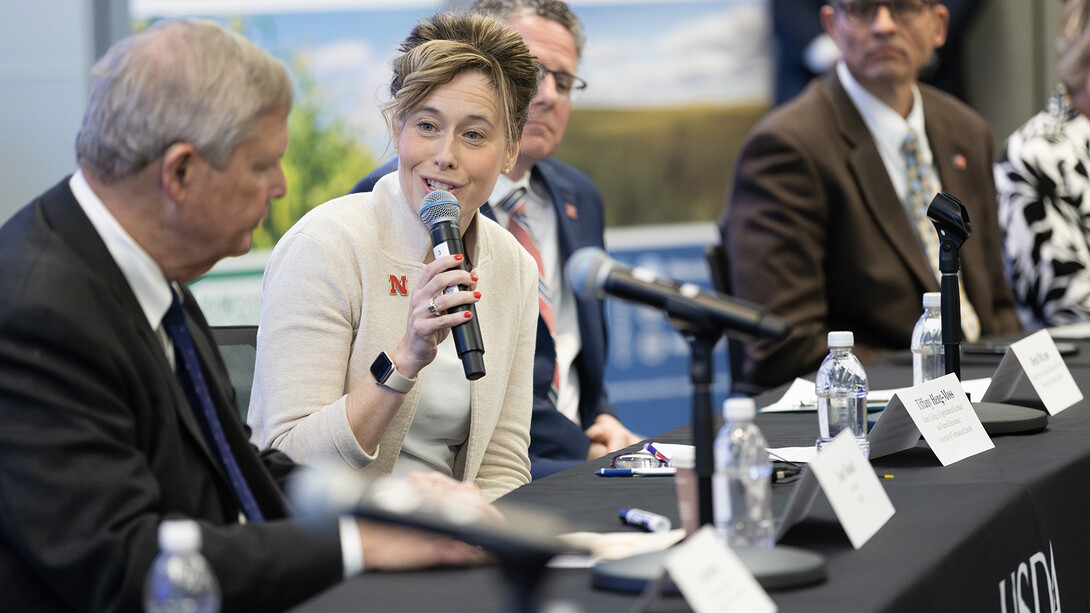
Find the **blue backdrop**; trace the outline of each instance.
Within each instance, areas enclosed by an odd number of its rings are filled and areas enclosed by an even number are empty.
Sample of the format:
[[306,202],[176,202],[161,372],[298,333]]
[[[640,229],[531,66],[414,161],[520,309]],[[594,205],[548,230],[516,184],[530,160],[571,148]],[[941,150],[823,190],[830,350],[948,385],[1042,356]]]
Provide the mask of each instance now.
[[[630,430],[644,436],[653,436],[691,421],[692,388],[689,370],[691,354],[688,343],[660,311],[607,296],[606,307],[610,337],[606,379],[608,391],[621,419]],[[711,288],[710,272],[704,256],[705,243],[693,245],[610,247],[609,254],[623,264],[647,268],[662,276]],[[730,384],[725,342],[721,340],[716,346],[714,356],[713,409],[718,411],[729,390]]]

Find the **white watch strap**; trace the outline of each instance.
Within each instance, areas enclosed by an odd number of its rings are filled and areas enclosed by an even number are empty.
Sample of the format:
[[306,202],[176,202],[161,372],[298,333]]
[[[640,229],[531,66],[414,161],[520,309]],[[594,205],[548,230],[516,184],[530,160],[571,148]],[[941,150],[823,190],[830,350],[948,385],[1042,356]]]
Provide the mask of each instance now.
[[397,369],[395,364],[391,361],[392,367],[388,376],[382,384],[400,393],[408,393],[413,387],[416,382],[416,378],[410,379],[400,374]]

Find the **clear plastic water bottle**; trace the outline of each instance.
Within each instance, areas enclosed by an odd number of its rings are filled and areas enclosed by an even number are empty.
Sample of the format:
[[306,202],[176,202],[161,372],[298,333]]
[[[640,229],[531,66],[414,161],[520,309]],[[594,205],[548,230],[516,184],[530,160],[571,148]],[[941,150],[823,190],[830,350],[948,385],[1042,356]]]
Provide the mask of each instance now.
[[714,447],[715,470],[713,477],[713,506],[714,520],[721,537],[731,547],[773,548],[774,544],[774,526],[771,509],[771,476],[772,468],[765,439],[753,421],[757,410],[752,398],[729,398],[723,405],[724,424],[716,439]]
[[911,339],[911,348],[913,355],[913,385],[917,385],[945,375],[946,374],[943,342],[942,337],[941,305],[941,292],[929,292],[922,295],[924,311],[915,325]]
[[221,596],[218,583],[211,567],[201,553],[201,532],[196,522],[189,520],[168,520],[160,524],[158,536],[160,552],[154,560],[148,574],[144,590],[145,611],[149,613],[219,613],[221,606]]
[[833,331],[828,334],[829,353],[822,363],[817,373],[815,387],[819,425],[819,437],[816,444],[819,451],[844,430],[851,431],[865,457],[869,458],[869,442],[867,438],[866,400],[869,391],[867,377],[863,367],[852,351],[854,344],[854,334],[849,331]]

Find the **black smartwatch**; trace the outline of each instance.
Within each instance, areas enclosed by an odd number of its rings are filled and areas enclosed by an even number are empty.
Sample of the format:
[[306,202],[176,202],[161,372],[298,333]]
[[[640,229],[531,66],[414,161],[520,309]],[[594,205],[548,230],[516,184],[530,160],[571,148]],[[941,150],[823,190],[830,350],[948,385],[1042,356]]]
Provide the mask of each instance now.
[[370,367],[370,371],[378,384],[382,385],[401,393],[407,393],[412,389],[416,381],[416,378],[410,379],[405,377],[398,372],[395,365],[390,358],[385,352],[381,352],[372,363]]

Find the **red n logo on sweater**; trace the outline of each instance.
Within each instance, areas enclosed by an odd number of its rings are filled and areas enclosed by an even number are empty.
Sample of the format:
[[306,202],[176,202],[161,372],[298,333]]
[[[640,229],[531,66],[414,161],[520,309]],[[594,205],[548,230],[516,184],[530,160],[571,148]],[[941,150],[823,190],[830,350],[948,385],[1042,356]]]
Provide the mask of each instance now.
[[390,295],[399,294],[403,296],[407,295],[407,291],[406,276],[403,275],[399,277],[395,275],[389,275],[390,285]]

